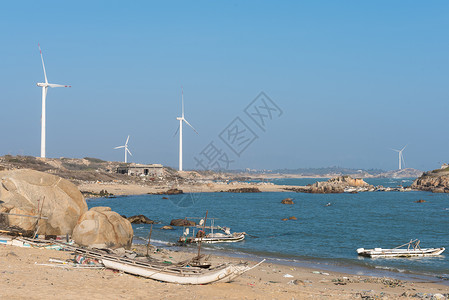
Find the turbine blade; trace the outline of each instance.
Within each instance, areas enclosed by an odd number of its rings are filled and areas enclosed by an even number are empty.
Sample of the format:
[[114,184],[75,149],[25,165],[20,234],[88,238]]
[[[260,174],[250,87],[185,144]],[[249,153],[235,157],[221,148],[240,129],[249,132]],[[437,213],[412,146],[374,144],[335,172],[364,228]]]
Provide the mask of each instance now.
[[180,125],[178,125],[177,129],[174,135],[173,136],[173,137],[177,135],[179,131],[180,127]]
[[126,147],[124,146],[119,146],[112,149],[118,149]]
[[53,84],[48,84],[48,86],[52,88],[59,87],[72,87],[67,85]]
[[127,145],[129,140],[130,136],[128,135],[125,145]]
[[198,134],[198,133],[192,125],[185,119],[182,120],[188,125]]
[[131,156],[133,156],[129,149],[127,147],[126,150]]
[[407,146],[407,145],[403,147],[401,151],[403,151]]
[[398,152],[400,152],[400,150],[392,149],[391,150]]
[[184,118],[184,107],[183,92],[183,86],[182,88],[182,118]]
[[404,167],[405,167],[406,163],[405,165],[405,160],[403,155],[401,152],[401,156]]
[[45,83],[48,83],[46,72],[42,53],[39,42],[38,45],[39,49],[42,62],[44,74],[45,79]]

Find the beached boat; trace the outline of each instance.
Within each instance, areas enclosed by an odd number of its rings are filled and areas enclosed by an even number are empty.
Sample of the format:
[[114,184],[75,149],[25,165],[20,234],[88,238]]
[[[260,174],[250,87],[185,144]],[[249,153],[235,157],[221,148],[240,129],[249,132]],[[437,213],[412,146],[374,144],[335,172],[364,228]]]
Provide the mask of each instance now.
[[[246,233],[244,232],[237,232],[231,233],[229,227],[214,226],[215,219],[212,218],[208,220],[211,222],[211,226],[204,226],[202,218],[200,221],[200,225],[197,225],[192,229],[192,235],[189,236],[190,231],[189,227],[186,227],[182,236],[177,241],[182,244],[191,243],[217,243],[234,242],[238,242],[244,240]],[[218,232],[214,232],[214,230],[219,230],[225,233]],[[198,228],[199,229],[196,233],[194,228]],[[204,232],[208,229],[208,233]]]
[[[416,257],[431,256],[435,256],[439,255],[444,252],[445,248],[444,247],[436,248],[422,248],[419,246],[420,240],[412,240],[405,244],[392,249],[384,249],[380,248],[368,249],[361,248],[357,249],[358,255],[363,256],[374,258],[397,257]],[[402,248],[406,246],[408,248]]]
[[245,263],[234,264],[228,263],[220,265],[214,268],[206,269],[191,267],[185,267],[167,266],[163,267],[159,266],[153,266],[150,264],[137,261],[124,261],[112,260],[108,258],[103,258],[102,262],[106,268],[118,270],[131,274],[166,282],[181,284],[195,285],[200,284],[207,284],[217,282],[228,282],[232,280],[262,263],[263,261],[252,267],[250,267]]

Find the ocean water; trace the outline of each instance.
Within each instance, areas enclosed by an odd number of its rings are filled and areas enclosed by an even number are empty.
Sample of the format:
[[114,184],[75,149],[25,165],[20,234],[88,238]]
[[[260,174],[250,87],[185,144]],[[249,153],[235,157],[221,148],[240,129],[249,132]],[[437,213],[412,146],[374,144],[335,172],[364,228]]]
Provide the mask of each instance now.
[[[172,219],[190,217],[204,217],[207,209],[209,218],[216,218],[215,225],[231,227],[232,232],[244,231],[249,234],[243,242],[223,244],[203,245],[206,250],[224,252],[233,255],[259,257],[267,257],[273,260],[287,263],[316,265],[326,269],[333,269],[369,275],[375,275],[385,271],[410,276],[420,275],[447,278],[449,273],[449,195],[424,192],[370,192],[354,194],[309,194],[288,192],[282,193],[265,192],[244,194],[234,193],[194,193],[172,196],[163,200],[161,195],[126,196],[114,198],[100,198],[87,200],[89,207],[100,206],[108,206],[119,213],[128,216],[142,214],[161,223],[153,226],[152,242],[169,247],[182,233],[183,227],[172,230],[162,230],[158,228],[170,223]],[[421,247],[445,247],[447,252],[438,257],[402,259],[398,258],[380,259],[360,258],[356,252],[356,248],[392,248],[405,243],[411,239],[421,239]],[[370,184],[387,186],[410,185],[414,179],[367,179]],[[150,225],[142,224],[133,224],[136,242],[144,242],[148,237]],[[280,179],[272,181],[279,184],[303,185],[309,183],[307,179]],[[287,197],[294,198],[295,205],[281,205],[281,200]],[[281,221],[294,215],[298,220]],[[421,198],[426,203],[414,203]],[[332,206],[324,206],[329,202]]]

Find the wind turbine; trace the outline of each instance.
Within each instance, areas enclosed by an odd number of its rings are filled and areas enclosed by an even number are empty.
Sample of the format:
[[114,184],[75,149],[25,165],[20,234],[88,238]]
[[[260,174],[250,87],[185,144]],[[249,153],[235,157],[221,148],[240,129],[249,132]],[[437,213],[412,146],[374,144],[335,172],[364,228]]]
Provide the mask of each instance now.
[[403,169],[402,168],[402,161],[405,167],[405,161],[403,156],[403,152],[404,150],[407,146],[408,145],[404,146],[401,150],[394,149],[390,149],[397,152],[398,152],[399,164],[399,170]]
[[123,162],[127,163],[127,156],[128,152],[132,157],[132,154],[128,148],[128,142],[130,137],[128,134],[127,141],[126,139],[125,145],[116,147],[112,149],[117,149],[124,148],[125,150],[125,161]]
[[48,83],[45,67],[42,53],[39,43],[38,45],[42,62],[45,80],[45,83],[37,83],[37,86],[42,87],[42,105],[41,126],[41,157],[44,158],[46,157],[46,98],[48,86],[49,87],[53,88],[58,87],[72,87],[66,85],[54,84]]
[[182,165],[183,165],[182,161],[183,153],[182,155],[183,145],[183,135],[182,137],[183,131],[183,122],[184,122],[189,126],[198,134],[198,133],[194,128],[184,117],[184,107],[183,92],[183,88],[182,91],[182,113],[181,117],[177,117],[176,119],[179,120],[179,125],[178,129],[175,134],[176,135],[179,129],[179,171],[181,171],[183,170]]

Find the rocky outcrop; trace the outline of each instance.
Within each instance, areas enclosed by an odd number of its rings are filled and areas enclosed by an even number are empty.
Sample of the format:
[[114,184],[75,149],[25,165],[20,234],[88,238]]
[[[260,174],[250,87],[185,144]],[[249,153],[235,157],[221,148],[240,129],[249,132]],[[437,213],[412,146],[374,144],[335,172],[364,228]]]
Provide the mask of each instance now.
[[123,248],[128,249],[131,247],[133,236],[133,230],[131,224],[128,220],[121,217],[118,213],[111,211],[111,208],[107,207],[94,207],[81,216],[76,226],[73,231],[72,239],[79,245],[94,248],[112,248],[110,249]]
[[286,198],[282,200],[281,203],[284,204],[294,204],[293,199],[291,198]]
[[431,171],[425,173],[420,177],[415,180],[411,186],[412,189],[424,191],[430,191],[436,193],[449,193],[449,168],[445,168],[443,169],[439,169]]
[[171,226],[196,226],[196,223],[193,221],[192,221],[185,219],[172,219],[170,223]]
[[261,192],[258,188],[252,187],[248,188],[242,188],[230,189],[226,192],[237,193],[259,193]]
[[[80,216],[87,211],[87,205],[82,195],[75,185],[65,179],[49,174],[37,171],[26,169],[20,169],[0,172],[0,211],[11,214],[4,218],[3,218],[5,225],[9,227],[20,228],[26,231],[38,229],[38,234],[49,235],[60,235],[71,234]],[[17,214],[44,217],[37,222],[37,218],[18,216],[12,214]]]
[[156,223],[152,220],[143,215],[135,215],[137,216],[132,216],[127,218],[127,220],[131,222],[133,224],[152,224]]
[[179,189],[174,188],[172,189],[167,190],[164,194],[169,195],[174,195],[183,194],[183,191]]
[[339,177],[332,178],[325,182],[317,182],[313,184],[304,187],[294,188],[287,188],[287,190],[292,190],[297,192],[312,193],[326,194],[331,193],[338,193],[349,192],[347,193],[355,192],[374,191],[375,187],[367,183],[362,179],[354,179],[349,176],[337,176]]

